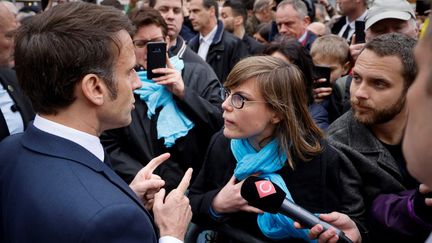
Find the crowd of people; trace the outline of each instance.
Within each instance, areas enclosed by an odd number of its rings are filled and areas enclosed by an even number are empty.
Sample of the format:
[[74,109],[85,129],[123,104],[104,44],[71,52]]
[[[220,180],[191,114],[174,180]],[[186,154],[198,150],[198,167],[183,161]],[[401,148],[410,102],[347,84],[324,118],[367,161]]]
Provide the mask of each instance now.
[[[432,153],[428,145],[432,140],[432,126],[428,120],[432,115],[432,31],[429,2],[417,1],[417,8],[405,0],[224,0],[132,0],[125,6],[117,1],[44,1],[40,6],[18,10],[10,1],[0,1],[0,194],[0,242],[158,242],[162,243],[197,242],[344,242],[335,228],[340,229],[351,242],[432,242]],[[251,175],[269,181],[281,188],[286,198],[334,226],[329,229],[318,223],[310,228],[283,214],[265,211],[245,199],[242,190],[243,184]],[[166,44],[165,66],[151,69],[149,43]]]

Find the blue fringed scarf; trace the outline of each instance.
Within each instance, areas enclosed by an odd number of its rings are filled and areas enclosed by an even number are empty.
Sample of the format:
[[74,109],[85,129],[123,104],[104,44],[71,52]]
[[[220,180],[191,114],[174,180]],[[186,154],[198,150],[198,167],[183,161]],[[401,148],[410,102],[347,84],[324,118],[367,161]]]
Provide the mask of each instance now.
[[[292,197],[286,185],[281,176],[275,173],[282,168],[287,159],[286,154],[278,152],[278,144],[276,140],[273,140],[265,146],[258,152],[252,147],[247,139],[231,139],[231,149],[237,161],[236,167],[234,171],[234,175],[238,180],[242,180],[255,173],[259,173],[259,177],[267,179],[276,184],[284,190],[288,199],[292,200]],[[299,238],[312,242],[308,237],[308,229],[299,230],[294,227],[292,219],[281,214],[266,213],[258,215],[257,222],[259,227],[264,235],[269,238],[274,239]]]
[[[147,104],[148,108],[147,115],[149,119],[154,115],[157,108],[162,107],[157,120],[157,129],[158,139],[164,138],[164,144],[167,148],[172,147],[177,139],[186,135],[187,135],[188,131],[194,127],[194,123],[186,117],[184,113],[180,110],[173,99],[172,94],[162,85],[156,84],[154,81],[147,79],[147,71],[138,71],[138,75],[142,83],[142,87],[134,91],[134,93],[138,94],[143,101]],[[176,56],[169,59],[177,71],[181,71],[184,67],[183,61]]]

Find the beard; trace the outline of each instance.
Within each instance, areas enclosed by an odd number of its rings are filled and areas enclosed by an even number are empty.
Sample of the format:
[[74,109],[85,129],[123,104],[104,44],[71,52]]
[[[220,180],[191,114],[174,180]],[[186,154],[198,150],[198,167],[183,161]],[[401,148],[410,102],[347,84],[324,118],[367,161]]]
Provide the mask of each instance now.
[[[366,102],[362,102],[356,99],[351,98],[351,106],[353,111],[354,117],[357,121],[367,126],[383,124],[390,121],[397,115],[401,112],[405,105],[406,101],[406,95],[402,94],[396,101],[395,103],[388,106],[384,108],[380,109],[375,108]],[[366,112],[358,110],[356,107],[358,105],[369,108]]]

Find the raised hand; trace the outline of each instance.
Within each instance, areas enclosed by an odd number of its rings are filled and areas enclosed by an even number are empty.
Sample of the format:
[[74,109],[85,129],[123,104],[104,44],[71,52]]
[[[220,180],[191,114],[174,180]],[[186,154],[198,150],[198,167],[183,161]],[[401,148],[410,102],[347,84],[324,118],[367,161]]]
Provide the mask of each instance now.
[[153,174],[153,172],[156,168],[170,157],[170,153],[165,153],[153,159],[143,168],[139,171],[129,186],[137,195],[142,201],[146,209],[149,210],[153,207],[155,192],[156,193],[165,185],[165,181],[161,179],[158,175]]
[[167,68],[161,68],[155,69],[154,68],[153,73],[165,74],[152,80],[158,84],[163,85],[174,95],[181,99],[183,99],[184,95],[184,88],[185,90],[184,82],[181,75],[181,72],[176,70],[172,65],[168,57],[167,58]]
[[190,221],[192,217],[192,213],[189,201],[185,194],[189,186],[190,180],[192,176],[192,169],[189,167],[177,188],[173,190],[165,197],[165,190],[161,189],[158,193],[155,194],[153,209],[156,225],[158,226],[161,236],[172,236],[178,239],[183,240]]

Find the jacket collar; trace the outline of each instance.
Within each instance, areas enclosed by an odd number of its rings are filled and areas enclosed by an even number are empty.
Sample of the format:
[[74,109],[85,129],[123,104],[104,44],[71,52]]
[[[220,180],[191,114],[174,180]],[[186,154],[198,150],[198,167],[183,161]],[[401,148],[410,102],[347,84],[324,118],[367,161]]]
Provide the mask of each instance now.
[[373,155],[377,156],[377,161],[380,165],[388,168],[400,175],[400,172],[397,163],[393,157],[390,153],[384,146],[375,136],[369,128],[355,120],[352,110],[351,110],[345,114],[348,118],[347,124],[348,128],[348,145],[356,150],[362,154],[367,155]]
[[182,59],[185,52],[187,46],[184,40],[181,36],[178,36],[176,40],[176,45],[172,46],[170,49],[170,51],[172,55],[169,56],[172,56],[176,55],[181,59]]
[[222,21],[218,20],[217,21],[217,28],[216,33],[213,39],[212,43],[213,45],[216,44],[220,43],[222,40],[224,29],[224,27]]
[[56,157],[70,161],[74,163],[78,163],[85,166],[94,171],[102,174],[112,183],[127,195],[141,207],[145,211],[148,213],[141,202],[130,188],[109,166],[101,161],[91,153],[79,145],[66,139],[47,133],[38,129],[31,123],[24,134],[22,141],[22,145],[28,149],[52,157]]

